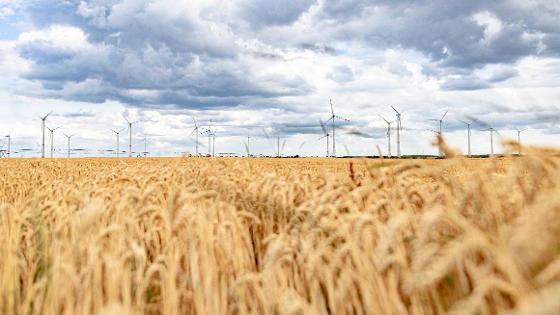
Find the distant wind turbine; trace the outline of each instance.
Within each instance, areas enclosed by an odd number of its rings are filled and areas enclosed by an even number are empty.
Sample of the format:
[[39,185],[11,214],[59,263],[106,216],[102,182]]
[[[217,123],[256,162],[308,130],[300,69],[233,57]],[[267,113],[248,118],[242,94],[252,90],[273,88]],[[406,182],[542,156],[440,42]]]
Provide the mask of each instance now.
[[468,122],[461,120],[459,121],[461,122],[467,126],[467,133],[468,151],[468,157],[471,157],[471,128],[472,122]]
[[521,156],[522,145],[521,144],[521,133],[527,129],[521,129],[523,130],[517,129],[516,130],[517,134],[518,150],[518,155]]
[[402,129],[402,124],[401,117],[402,113],[398,111],[395,107],[391,106],[392,109],[396,112],[397,132],[397,155],[400,159],[401,155],[401,146],[400,133]]
[[193,116],[193,119],[195,127],[191,133],[192,136],[193,132],[195,134],[196,156],[200,155],[199,154],[199,142],[198,138],[199,134],[199,128],[197,124],[196,120]]
[[391,148],[391,124],[395,121],[389,121],[382,116],[380,114],[379,117],[383,119],[386,122],[387,126],[387,136],[388,144],[387,142],[388,150],[388,156],[389,158],[392,157]]
[[7,157],[10,158],[11,150],[11,134],[9,134],[4,137],[6,137],[8,142],[7,145]]
[[47,126],[46,128],[50,131],[50,158],[53,158],[54,154],[54,131],[55,131],[61,127],[57,127],[53,129],[52,129]]
[[68,135],[64,133],[64,135],[67,139],[67,157],[70,158],[71,150],[71,138],[75,136],[74,134],[70,135]]
[[52,113],[52,111],[42,117],[38,117],[41,119],[42,135],[41,156],[41,158],[45,158],[45,134],[46,120]]
[[320,121],[320,124],[323,131],[324,135],[318,139],[318,141],[323,139],[326,138],[326,157],[329,157],[330,152],[329,151],[329,139],[330,135],[327,129],[323,123],[323,122]]
[[125,116],[124,118],[128,124],[129,136],[129,157],[132,157],[132,125],[138,122],[136,121],[133,122],[129,121]]
[[339,119],[345,121],[349,121],[348,119],[335,115],[332,100],[330,100],[331,114],[330,118],[324,123],[327,123],[332,120],[331,125],[332,123],[332,143],[333,141],[332,148],[332,153],[333,157],[336,157],[336,142],[335,135],[336,123],[336,119]]
[[116,144],[117,146],[116,150],[116,154],[117,158],[119,158],[120,152],[120,133],[127,129],[125,128],[122,129],[118,131],[111,129],[111,131],[115,133],[117,138]]
[[493,126],[491,126],[487,129],[486,129],[482,131],[489,131],[490,133],[490,157],[493,157],[494,155],[494,143],[493,141],[494,133],[497,132]]

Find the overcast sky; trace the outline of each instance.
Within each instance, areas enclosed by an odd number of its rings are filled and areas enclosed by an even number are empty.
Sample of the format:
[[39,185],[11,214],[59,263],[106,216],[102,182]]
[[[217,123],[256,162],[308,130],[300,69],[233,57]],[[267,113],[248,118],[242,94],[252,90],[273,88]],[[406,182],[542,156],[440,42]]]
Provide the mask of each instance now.
[[[515,128],[525,129],[522,140],[532,144],[560,145],[559,113],[560,89],[560,2],[547,0],[478,1],[330,0],[267,1],[263,0],[91,0],[0,0],[0,134],[12,134],[12,150],[38,149],[40,141],[40,120],[36,117],[53,110],[47,125],[63,128],[55,132],[56,155],[62,155],[67,143],[62,133],[75,134],[73,148],[89,149],[90,155],[115,148],[116,138],[109,129],[125,128],[124,117],[140,122],[133,128],[134,151],[143,151],[146,135],[148,150],[154,154],[194,151],[193,117],[206,126],[211,119],[216,133],[216,152],[245,153],[244,143],[250,133],[251,153],[271,154],[276,151],[275,137],[280,135],[285,154],[324,155],[325,147],[319,122],[330,116],[329,98],[333,101],[336,114],[351,121],[343,123],[371,137],[361,137],[337,130],[337,154],[374,154],[378,145],[386,154],[386,125],[377,114],[392,120],[396,117],[389,104],[403,111],[402,149],[404,154],[437,153],[430,143],[438,123],[428,120],[440,117],[449,109],[443,128],[451,145],[466,151],[466,131],[459,121],[475,117],[499,130],[503,138],[516,138]],[[473,127],[473,153],[488,153],[490,147],[487,126],[479,124]],[[200,142],[206,146],[206,138],[201,135]],[[128,143],[122,136],[122,147]]]

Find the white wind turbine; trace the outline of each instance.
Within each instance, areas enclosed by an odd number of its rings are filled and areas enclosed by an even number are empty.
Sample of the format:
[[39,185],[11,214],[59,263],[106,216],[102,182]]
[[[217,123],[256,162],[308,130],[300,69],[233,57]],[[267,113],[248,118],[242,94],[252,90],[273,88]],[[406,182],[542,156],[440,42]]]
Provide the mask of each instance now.
[[9,134],[4,137],[6,137],[8,142],[7,145],[7,157],[10,158],[11,150],[11,134]]
[[208,156],[214,156],[214,149],[212,145],[213,140],[215,144],[215,133],[212,132],[211,125],[211,120],[208,126],[208,129],[205,130],[201,133],[209,135],[208,136]]
[[320,121],[320,124],[323,131],[324,135],[317,140],[318,141],[323,139],[326,138],[326,157],[329,157],[330,152],[329,151],[329,139],[330,135],[327,129],[323,123],[323,122]]
[[471,157],[471,128],[472,122],[468,122],[461,120],[459,121],[461,122],[467,126],[467,133],[468,151],[468,157]]
[[64,133],[64,135],[67,139],[67,157],[70,158],[71,150],[71,138],[75,136],[74,134],[70,135],[68,135]]
[[336,157],[336,141],[335,139],[336,119],[339,119],[345,121],[351,121],[347,119],[336,115],[335,115],[333,106],[332,101],[330,99],[331,115],[328,120],[324,122],[327,123],[332,120],[332,143],[333,141],[332,148],[332,153],[333,157]]
[[400,137],[400,133],[402,129],[402,124],[401,117],[402,113],[398,111],[395,107],[391,106],[391,107],[396,113],[397,131],[397,154],[400,159],[401,155],[401,149],[400,142],[401,144]]
[[53,158],[54,152],[54,131],[55,131],[61,128],[59,127],[55,127],[57,128],[52,129],[47,126],[46,127],[50,132],[50,158]]
[[250,133],[248,133],[247,136],[247,143],[246,141],[245,146],[247,153],[247,157],[248,157],[252,156],[250,154]]
[[383,119],[386,122],[387,126],[387,139],[388,141],[387,146],[388,157],[390,158],[392,157],[391,148],[391,124],[395,121],[389,121],[382,116],[380,114],[379,117]]
[[41,158],[45,158],[45,134],[46,120],[52,113],[52,111],[42,117],[40,115],[39,118],[41,119],[42,135],[41,156]]
[[517,135],[518,151],[518,156],[521,156],[521,147],[522,149],[521,140],[521,133],[524,131],[526,131],[526,129],[516,129]]
[[117,145],[116,150],[116,155],[118,159],[120,155],[120,133],[127,129],[125,128],[122,129],[118,131],[111,129],[112,132],[116,134],[116,140],[117,138],[116,145]]
[[132,157],[132,125],[138,122],[139,121],[135,121],[133,122],[129,121],[125,116],[124,118],[128,124],[129,136],[129,157]]
[[200,155],[199,154],[199,142],[198,138],[199,134],[199,128],[197,124],[196,120],[193,116],[193,119],[195,127],[191,133],[192,136],[193,132],[195,134],[196,156]]
[[481,130],[484,131],[489,131],[490,133],[490,157],[494,157],[494,144],[493,140],[495,131],[497,133],[496,129],[492,126],[491,126],[487,129]]

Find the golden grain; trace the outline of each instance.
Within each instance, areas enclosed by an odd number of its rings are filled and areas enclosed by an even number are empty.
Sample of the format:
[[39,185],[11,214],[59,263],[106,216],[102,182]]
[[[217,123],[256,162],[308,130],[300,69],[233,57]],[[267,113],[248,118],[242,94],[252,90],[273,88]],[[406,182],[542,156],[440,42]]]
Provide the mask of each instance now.
[[0,314],[420,314],[560,314],[560,164],[552,149],[524,148],[529,157],[486,160],[462,159],[440,139],[449,160],[415,161],[308,159],[100,159],[44,160],[4,159],[0,163]]

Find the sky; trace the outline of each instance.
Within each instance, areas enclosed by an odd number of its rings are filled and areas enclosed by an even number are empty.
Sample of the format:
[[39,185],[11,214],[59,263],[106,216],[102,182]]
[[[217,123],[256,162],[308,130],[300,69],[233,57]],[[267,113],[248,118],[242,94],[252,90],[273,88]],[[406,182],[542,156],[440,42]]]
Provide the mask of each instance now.
[[[62,127],[54,133],[55,156],[65,156],[67,143],[63,134],[76,134],[71,140],[75,155],[111,156],[117,143],[114,131],[126,128],[125,118],[137,122],[132,129],[133,151],[147,151],[154,156],[195,152],[194,119],[201,125],[199,131],[211,124],[216,136],[215,151],[245,154],[248,135],[251,154],[276,154],[278,136],[284,155],[324,155],[327,148],[320,123],[330,117],[329,99],[333,102],[335,114],[348,120],[337,120],[336,141],[338,155],[358,155],[387,154],[387,125],[378,115],[394,121],[393,106],[402,112],[402,154],[436,154],[438,150],[431,145],[439,118],[449,111],[443,123],[444,135],[452,147],[467,152],[467,131],[461,120],[474,122],[472,134],[472,154],[487,154],[490,149],[489,125],[496,128],[495,147],[500,152],[499,140],[517,138],[516,129],[524,129],[521,142],[534,145],[560,146],[559,112],[560,87],[560,2],[547,0],[472,1],[340,0],[296,0],[276,1],[254,0],[26,0],[0,0],[0,135],[12,135],[11,148],[15,156],[37,156],[41,141],[40,116],[53,111],[46,124],[51,128]],[[208,150],[207,135],[200,134],[200,153]],[[128,133],[123,131],[120,148],[126,150]],[[393,127],[392,148],[396,153],[396,135]],[[3,138],[0,147],[7,148],[7,138]]]

